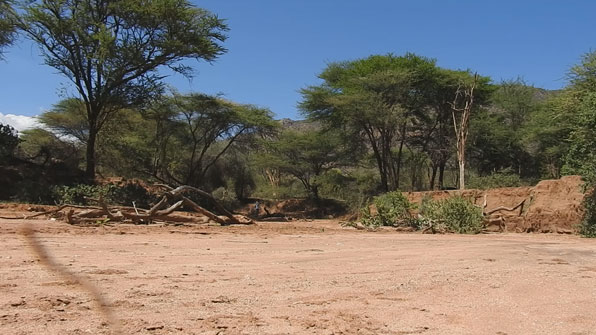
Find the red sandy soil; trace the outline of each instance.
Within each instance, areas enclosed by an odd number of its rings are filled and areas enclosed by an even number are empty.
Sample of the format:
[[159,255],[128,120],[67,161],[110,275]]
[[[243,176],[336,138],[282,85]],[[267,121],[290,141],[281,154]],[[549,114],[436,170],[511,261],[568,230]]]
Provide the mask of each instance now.
[[507,232],[571,233],[575,231],[580,222],[583,215],[582,210],[582,202],[584,197],[583,182],[580,176],[566,176],[556,180],[543,180],[533,187],[520,187],[498,188],[485,190],[445,191],[423,192],[413,192],[405,193],[411,202],[419,204],[426,195],[436,199],[442,199],[455,195],[461,195],[472,200],[478,205],[482,205],[486,196],[487,205],[486,210],[490,210],[501,206],[511,208],[525,199],[523,211],[505,212],[494,213],[493,217],[502,219]]
[[40,240],[60,263],[94,283],[111,303],[113,312],[121,322],[124,334],[498,334],[596,334],[596,241],[569,235],[541,234],[437,235],[405,234],[392,231],[368,232],[345,228],[332,220],[257,223],[251,226],[141,226],[121,225],[81,228],[55,221],[41,220],[0,220],[0,334],[112,334],[87,292],[44,268],[27,246],[20,230],[25,223],[32,223]]

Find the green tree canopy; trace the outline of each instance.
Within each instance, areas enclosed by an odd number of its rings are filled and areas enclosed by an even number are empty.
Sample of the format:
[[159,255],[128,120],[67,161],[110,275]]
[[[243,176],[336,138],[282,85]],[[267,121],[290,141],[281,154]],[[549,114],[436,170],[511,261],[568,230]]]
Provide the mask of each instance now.
[[174,183],[201,186],[206,182],[205,178],[208,172],[229,149],[243,140],[249,140],[253,134],[270,132],[276,125],[269,110],[251,105],[238,104],[216,97],[200,94],[191,94],[187,95],[175,95],[154,106],[153,111],[155,120],[162,120],[157,130],[155,143],[157,143],[159,164],[155,167],[154,176]]
[[84,101],[76,98],[71,98],[62,100],[53,106],[52,109],[44,112],[38,117],[39,122],[54,133],[60,136],[78,140],[79,142],[84,144],[87,143],[89,134],[89,127],[86,116],[86,109]]
[[588,193],[584,201],[585,208],[583,221],[580,227],[580,233],[589,237],[596,237],[596,119],[596,51],[583,55],[580,63],[572,68],[569,75],[571,84],[566,91],[568,98],[572,103],[567,106],[574,116],[571,123],[569,141],[569,150],[566,157],[566,163],[564,168],[567,173],[574,173],[581,174],[586,181],[586,186]]
[[[330,64],[318,77],[325,81],[322,85],[308,87],[302,90],[303,98],[300,107],[304,114],[311,119],[320,120],[329,125],[335,125],[364,139],[372,150],[381,179],[381,187],[385,191],[399,187],[399,181],[403,147],[414,118],[422,113],[430,98],[433,77],[436,73],[435,61],[412,54],[399,57],[393,55],[373,56],[355,61]],[[398,147],[397,151],[393,150],[394,146]]]
[[569,75],[571,84],[567,89],[568,98],[573,102],[567,106],[574,114],[569,138],[570,148],[566,158],[566,171],[568,172],[581,174],[591,185],[596,185],[596,52],[592,52],[583,56],[581,63],[572,68]]
[[16,31],[16,14],[13,9],[11,0],[0,0],[0,60],[2,59],[3,53],[3,48],[13,42]]
[[[380,188],[385,191],[400,188],[404,150],[416,147],[428,155],[433,163],[433,175],[441,165],[443,170],[454,146],[449,139],[454,137],[451,107],[455,94],[462,83],[470,82],[475,77],[468,71],[452,71],[437,67],[434,60],[409,53],[403,56],[386,55],[382,56],[377,55],[353,61],[330,64],[319,76],[324,81],[322,85],[308,87],[302,90],[303,100],[300,105],[301,110],[309,119],[322,121],[329,127],[340,128],[365,142],[373,154],[381,180]],[[490,91],[488,84],[491,78],[479,77],[476,97],[479,106],[486,100]]]
[[278,138],[265,143],[266,152],[259,156],[259,166],[276,169],[282,173],[292,176],[300,181],[309,195],[318,201],[321,175],[327,171],[338,166],[345,165],[350,161],[351,153],[349,146],[345,145],[341,137],[337,132],[312,130],[301,132],[286,130],[281,133]]
[[543,93],[538,89],[528,85],[521,79],[503,81],[494,86],[494,90],[490,97],[489,104],[472,118],[471,136],[472,148],[470,157],[480,175],[486,175],[504,170],[511,171],[522,177],[534,177],[540,175],[538,160],[533,156],[532,144],[529,139],[533,130],[531,130],[532,119],[537,117],[544,112],[543,103],[540,99]]
[[163,87],[163,75],[157,72],[159,68],[166,67],[188,76],[192,75],[192,69],[179,61],[189,58],[199,60],[213,61],[226,50],[219,44],[225,40],[226,25],[219,18],[205,10],[195,7],[186,0],[151,0],[93,1],[54,0],[24,2],[18,27],[41,48],[46,64],[56,69],[74,84],[79,96],[84,103],[88,127],[86,157],[86,173],[89,178],[95,178],[95,146],[97,135],[107,121],[121,109],[143,105],[152,97],[161,94]]

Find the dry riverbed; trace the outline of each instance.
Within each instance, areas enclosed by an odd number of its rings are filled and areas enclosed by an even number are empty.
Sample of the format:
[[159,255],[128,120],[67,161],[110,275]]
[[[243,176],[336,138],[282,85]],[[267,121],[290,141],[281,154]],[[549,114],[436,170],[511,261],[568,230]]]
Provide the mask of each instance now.
[[335,221],[303,221],[222,227],[148,226],[117,225],[88,228],[73,227],[57,221],[41,220],[0,220],[0,334],[110,334],[111,330],[87,293],[43,267],[27,245],[19,230],[26,223],[32,223],[38,237],[60,264],[87,278],[101,290],[121,324],[125,334],[498,334],[596,334],[596,241],[575,236],[547,234],[441,235],[404,234],[391,231],[365,232],[342,227]]

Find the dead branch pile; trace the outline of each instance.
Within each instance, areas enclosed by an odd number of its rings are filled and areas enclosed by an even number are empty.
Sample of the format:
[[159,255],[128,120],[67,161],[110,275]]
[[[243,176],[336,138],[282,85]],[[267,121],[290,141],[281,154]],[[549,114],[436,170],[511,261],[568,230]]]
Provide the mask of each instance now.
[[[159,186],[167,189],[158,202],[149,209],[137,208],[133,202],[133,207],[121,206],[109,206],[101,199],[88,199],[97,202],[98,206],[84,206],[65,204],[52,210],[28,216],[17,218],[4,218],[8,219],[28,219],[44,215],[49,215],[63,218],[67,223],[75,225],[100,222],[121,222],[138,224],[165,223],[203,223],[210,220],[222,225],[235,224],[252,224],[253,220],[241,215],[235,215],[226,209],[208,193],[194,187],[186,185],[175,188],[160,184]],[[221,215],[219,216],[197,204],[183,194],[189,192],[194,192],[208,200]],[[192,211],[194,215],[178,215],[174,212],[183,208]]]

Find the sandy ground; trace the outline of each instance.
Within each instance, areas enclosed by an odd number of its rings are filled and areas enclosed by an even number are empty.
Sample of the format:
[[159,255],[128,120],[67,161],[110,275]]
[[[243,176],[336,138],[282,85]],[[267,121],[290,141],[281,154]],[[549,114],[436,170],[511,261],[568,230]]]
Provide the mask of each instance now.
[[[113,311],[121,321],[125,334],[558,334],[596,334],[596,241],[563,235],[505,234],[468,236],[407,234],[392,232],[365,232],[341,227],[334,221],[262,223],[253,226],[201,227],[164,226],[160,227],[120,226],[77,228],[56,221],[32,220],[39,237],[59,262],[95,283],[111,303]],[[0,221],[0,334],[111,334],[110,330],[87,293],[44,268],[27,247],[18,230],[26,221]]]

